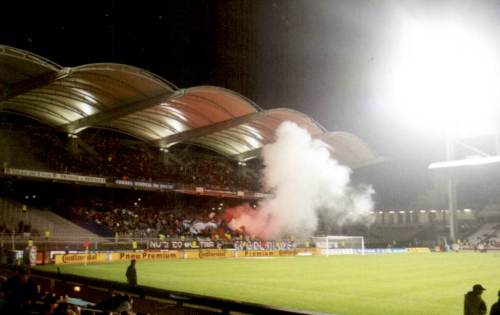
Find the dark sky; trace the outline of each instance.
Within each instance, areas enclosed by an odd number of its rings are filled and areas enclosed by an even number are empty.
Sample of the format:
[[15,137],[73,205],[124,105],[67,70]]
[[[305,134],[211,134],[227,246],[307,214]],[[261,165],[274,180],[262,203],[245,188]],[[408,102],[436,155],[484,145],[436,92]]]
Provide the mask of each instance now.
[[417,131],[409,129],[383,109],[377,90],[381,79],[390,72],[390,57],[401,19],[407,16],[417,18],[424,16],[439,17],[451,13],[460,19],[470,20],[494,28],[499,26],[500,3],[493,1],[397,1],[252,0],[246,1],[136,1],[132,2],[103,0],[99,1],[49,1],[15,2],[0,11],[0,43],[33,52],[64,66],[73,66],[96,62],[112,62],[128,64],[143,68],[163,77],[181,88],[205,84],[221,86],[234,90],[250,98],[263,108],[288,107],[306,113],[331,131],[342,130],[351,132],[361,137],[376,151],[390,160],[385,165],[361,172],[363,180],[372,182],[390,206],[394,200],[408,200],[432,187],[432,178],[426,169],[428,162],[444,159],[444,147],[441,139],[424,136]]

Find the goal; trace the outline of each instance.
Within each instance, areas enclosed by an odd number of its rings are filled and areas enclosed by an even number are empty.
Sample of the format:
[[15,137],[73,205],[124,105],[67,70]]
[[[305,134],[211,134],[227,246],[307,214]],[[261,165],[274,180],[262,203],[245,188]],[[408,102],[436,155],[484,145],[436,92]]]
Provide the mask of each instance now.
[[313,241],[320,254],[325,256],[334,255],[341,255],[358,254],[363,255],[365,254],[364,237],[362,236],[325,236],[321,237],[313,237]]

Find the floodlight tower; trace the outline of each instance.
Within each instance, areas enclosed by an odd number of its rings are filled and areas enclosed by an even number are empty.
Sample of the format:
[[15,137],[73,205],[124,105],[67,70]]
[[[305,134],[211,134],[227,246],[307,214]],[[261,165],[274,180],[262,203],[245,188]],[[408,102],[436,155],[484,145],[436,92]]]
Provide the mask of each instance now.
[[[452,242],[456,242],[456,206],[457,202],[456,195],[456,189],[455,182],[453,176],[453,172],[449,172],[447,180],[447,195],[448,201],[449,223],[449,237]],[[454,144],[451,133],[447,132],[446,137],[446,161],[452,161],[455,159]]]
[[[451,165],[455,162],[455,143],[462,144],[458,139],[474,136],[494,133],[498,131],[498,123],[495,118],[500,117],[500,91],[497,86],[500,82],[500,62],[494,36],[489,36],[487,29],[480,30],[473,25],[463,25],[463,20],[452,21],[452,19],[446,21],[409,18],[400,29],[402,33],[392,56],[391,73],[382,84],[381,93],[383,102],[391,113],[395,115],[407,125],[412,125],[416,130],[427,131],[444,138],[446,145],[446,162],[439,162]],[[447,180],[447,189],[449,220],[449,239],[456,241],[456,209],[457,203],[454,172],[450,169]],[[484,158],[479,163],[486,163],[491,160],[492,156],[481,154]]]

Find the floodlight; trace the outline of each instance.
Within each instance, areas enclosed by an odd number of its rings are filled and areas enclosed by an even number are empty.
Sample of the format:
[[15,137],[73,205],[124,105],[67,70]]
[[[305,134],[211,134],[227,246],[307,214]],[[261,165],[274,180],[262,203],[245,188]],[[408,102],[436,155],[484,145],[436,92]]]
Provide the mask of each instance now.
[[458,160],[448,161],[437,162],[429,164],[429,169],[452,168],[456,167],[484,165],[488,164],[499,163],[500,161],[500,156],[489,156],[487,157],[478,157]]
[[388,110],[397,116],[399,120],[419,131],[455,137],[463,137],[487,134],[498,131],[497,120],[500,115],[499,105],[500,101],[500,57],[487,32],[476,29],[473,25],[465,25],[449,22],[421,22],[409,21],[403,27],[389,68],[390,74],[380,91],[383,95],[382,103],[388,106]]

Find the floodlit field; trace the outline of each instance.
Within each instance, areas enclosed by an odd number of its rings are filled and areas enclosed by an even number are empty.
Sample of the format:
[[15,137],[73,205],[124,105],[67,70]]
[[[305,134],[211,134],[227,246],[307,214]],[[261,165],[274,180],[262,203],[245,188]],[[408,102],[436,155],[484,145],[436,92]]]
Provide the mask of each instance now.
[[[409,315],[416,314],[455,315],[463,313],[463,295],[476,283],[480,283],[487,288],[483,296],[489,308],[496,299],[496,295],[500,287],[500,254],[490,253],[434,253],[430,254],[396,254],[361,256],[303,257],[256,259],[187,260],[157,261],[137,261],[137,267],[139,284],[206,295],[271,305],[345,315]],[[125,272],[127,264],[114,263],[86,266],[77,265],[60,267],[62,272],[125,282]],[[55,270],[55,266],[46,266],[42,268]]]

